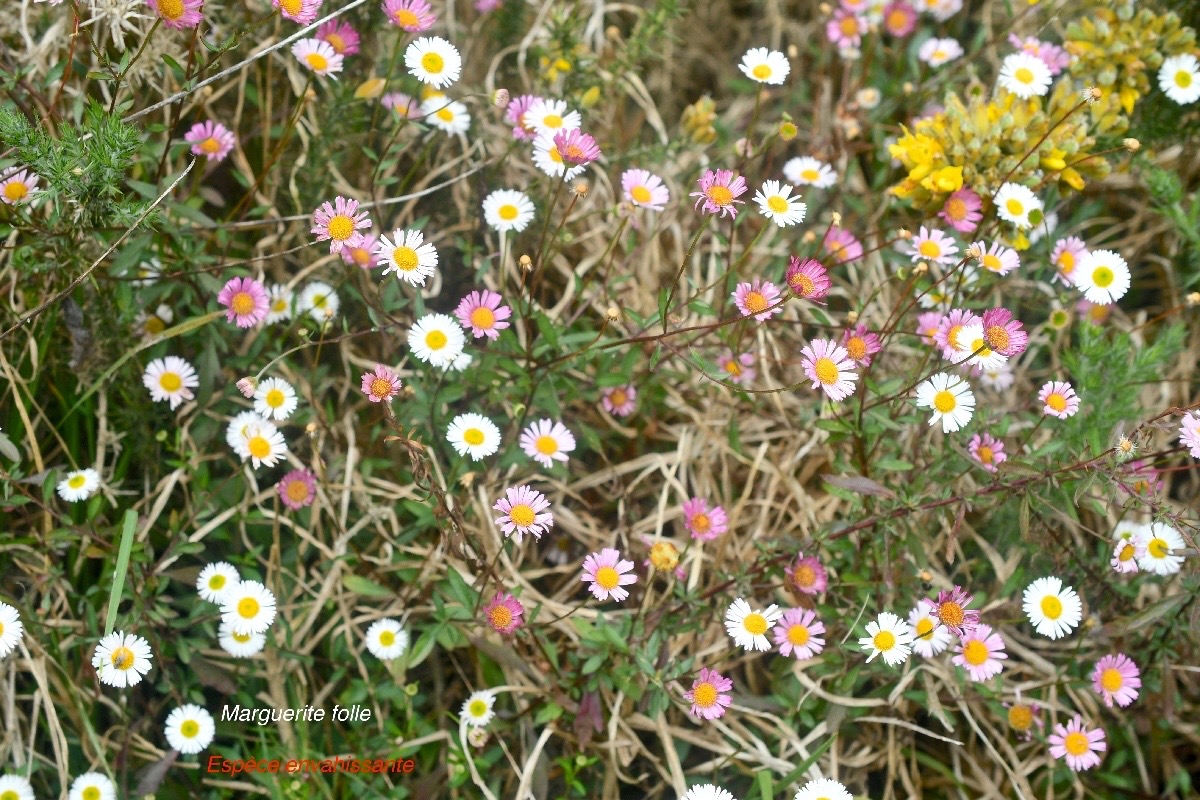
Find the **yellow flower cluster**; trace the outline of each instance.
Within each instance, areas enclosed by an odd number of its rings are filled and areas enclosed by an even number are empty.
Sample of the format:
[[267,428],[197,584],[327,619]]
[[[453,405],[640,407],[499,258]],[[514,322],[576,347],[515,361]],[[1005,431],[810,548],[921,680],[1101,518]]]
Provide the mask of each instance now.
[[1183,25],[1175,13],[1159,14],[1148,8],[1136,9],[1134,0],[1086,0],[1078,18],[1067,26],[1064,48],[1075,57],[1069,73],[1086,84],[1100,87],[1105,95],[1089,109],[1098,133],[1117,135],[1127,130],[1136,102],[1150,90],[1154,75],[1166,57],[1192,51],[1195,45],[1195,32]]
[[1100,178],[1110,171],[1107,160],[1089,155],[1094,144],[1085,113],[1075,109],[1083,102],[1066,81],[1059,81],[1050,97],[1022,100],[1005,90],[988,99],[981,91],[965,101],[953,92],[945,96],[945,111],[920,121],[888,150],[893,157],[901,161],[908,175],[889,190],[893,195],[910,200],[916,208],[931,214],[940,210],[949,194],[966,185],[987,202],[1006,180],[1030,186],[1036,192],[1054,183],[1062,191],[1083,189],[1085,178]]
[[717,116],[714,102],[708,94],[684,109],[681,119],[681,125],[691,140],[697,144],[709,144],[716,140],[717,132],[713,124]]

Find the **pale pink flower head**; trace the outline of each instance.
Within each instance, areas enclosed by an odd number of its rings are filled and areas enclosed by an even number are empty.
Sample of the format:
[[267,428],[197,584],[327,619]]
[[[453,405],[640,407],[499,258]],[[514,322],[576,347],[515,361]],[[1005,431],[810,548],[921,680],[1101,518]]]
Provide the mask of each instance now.
[[1182,418],[1178,434],[1179,441],[1182,446],[1189,448],[1189,456],[1200,459],[1200,411],[1194,411],[1187,414]]
[[409,33],[425,31],[432,27],[436,18],[429,3],[424,0],[384,0],[381,6],[388,19],[389,24],[396,26]]
[[837,264],[851,263],[863,257],[863,246],[853,234],[839,226],[831,226],[824,238],[823,243],[824,250]]
[[654,211],[662,211],[669,200],[669,191],[660,177],[643,169],[628,169],[622,175],[622,187],[624,199],[635,206],[647,208]]
[[192,145],[190,152],[197,156],[202,156],[214,163],[219,162],[226,158],[236,145],[236,137],[222,124],[209,120],[194,125],[184,137],[185,141]]
[[895,0],[883,8],[883,27],[888,34],[894,37],[900,38],[910,35],[915,28],[918,15],[914,7],[904,0]]
[[342,248],[340,252],[343,262],[349,265],[355,265],[365,270],[373,269],[379,265],[379,258],[376,252],[378,244],[378,236],[366,232],[357,246],[348,245]]
[[1071,56],[1061,47],[1051,43],[1043,42],[1033,37],[1027,37],[1023,40],[1015,34],[1009,34],[1008,40],[1011,45],[1043,61],[1050,71],[1051,76],[1056,76],[1071,64]]
[[1096,663],[1093,673],[1093,688],[1103,699],[1106,705],[1111,708],[1114,703],[1122,707],[1130,705],[1138,696],[1141,684],[1139,667],[1129,657],[1122,653],[1105,655]]
[[550,502],[543,494],[526,485],[506,489],[505,496],[495,503],[492,509],[501,512],[502,516],[494,520],[506,537],[512,537],[518,544],[527,533],[538,539],[554,525],[553,514],[549,512]]
[[917,325],[917,332],[922,338],[926,344],[935,345],[937,344],[936,338],[943,315],[935,311],[919,313]]
[[865,17],[845,8],[838,8],[833,14],[832,18],[827,22],[826,29],[827,38],[838,48],[858,47],[861,43],[862,37],[869,27]]
[[826,590],[828,583],[828,573],[816,556],[805,556],[802,552],[797,555],[797,560],[785,570],[786,579],[789,586],[804,594],[811,595],[817,595],[822,593]]
[[715,670],[705,667],[700,669],[698,677],[694,680],[691,690],[684,694],[684,699],[691,704],[690,714],[695,718],[710,720],[720,718],[732,703],[729,693],[733,686],[732,680],[725,677]]
[[286,473],[276,485],[276,490],[282,503],[291,510],[296,510],[311,505],[315,499],[316,475],[307,469],[297,469]]
[[519,600],[507,592],[499,591],[483,609],[484,617],[491,628],[502,635],[507,636],[513,633],[524,624],[524,609]]
[[997,465],[1007,459],[1003,442],[986,433],[981,435],[976,433],[969,442],[969,451],[972,457],[986,470],[993,473],[997,473]]
[[1145,498],[1151,498],[1164,490],[1165,484],[1161,479],[1158,471],[1148,459],[1138,459],[1123,465],[1117,474],[1118,479],[1118,487],[1123,495],[1136,495]]
[[372,224],[366,211],[358,212],[358,202],[338,195],[333,202],[325,202],[314,212],[311,233],[315,234],[317,242],[330,241],[330,253],[340,253],[344,247],[360,247],[364,237],[360,230],[370,229]]
[[272,0],[272,6],[280,11],[282,17],[303,25],[307,25],[315,20],[322,4],[322,0]]
[[486,14],[496,10],[503,4],[503,0],[475,0],[474,7],[477,12],[481,14]]
[[589,590],[598,600],[604,601],[610,598],[618,602],[628,599],[629,591],[622,587],[636,583],[637,577],[633,573],[634,565],[633,561],[621,560],[619,550],[612,548],[604,548],[598,553],[591,553],[584,559],[582,581],[591,583]]
[[948,314],[941,318],[935,338],[935,343],[942,349],[944,359],[954,359],[967,344],[959,339],[959,334],[966,328],[982,324],[981,318],[968,310],[960,309],[952,309]]
[[938,216],[960,233],[971,233],[976,230],[982,218],[982,201],[978,194],[967,187],[963,187],[949,195]]
[[165,26],[174,29],[184,29],[196,27],[203,19],[202,12],[203,0],[146,0],[147,5],[159,16]]
[[1038,397],[1043,406],[1044,413],[1062,419],[1066,419],[1074,415],[1078,410],[1080,403],[1080,399],[1075,393],[1070,383],[1057,381],[1049,381],[1041,388]]
[[756,278],[751,282],[742,282],[738,284],[732,294],[735,304],[744,316],[751,316],[758,321],[768,320],[780,310],[778,306],[781,294],[777,286],[771,282]]
[[502,303],[501,294],[488,290],[471,292],[462,299],[455,310],[455,314],[463,328],[471,330],[474,338],[487,338],[494,341],[498,339],[500,330],[510,327],[510,323],[506,321],[511,317],[511,309]]
[[1001,661],[1008,658],[1002,637],[989,626],[981,623],[973,630],[964,635],[955,650],[956,655],[952,659],[952,663],[966,669],[971,680],[977,682],[985,681],[1000,673],[1003,668]]
[[1048,739],[1051,756],[1057,759],[1065,759],[1069,767],[1076,772],[1093,768],[1101,763],[1101,753],[1107,749],[1105,733],[1102,728],[1088,729],[1084,724],[1080,715],[1076,714],[1066,726],[1057,724]]
[[1000,276],[1006,275],[1020,267],[1020,258],[1015,249],[1007,247],[999,241],[994,241],[989,248],[984,240],[972,243],[971,248],[977,248],[980,253],[980,263],[983,268]]
[[560,130],[553,138],[554,145],[566,167],[575,167],[584,166],[597,160],[600,156],[601,152],[594,138],[578,129]]
[[715,506],[710,510],[706,499],[694,497],[682,503],[682,509],[685,527],[694,539],[706,541],[714,539],[728,530],[728,517],[722,506]]
[[360,36],[351,24],[340,19],[334,19],[326,22],[317,28],[315,37],[329,44],[337,54],[348,56],[356,54],[360,51]]
[[390,109],[400,117],[408,119],[421,117],[423,115],[420,102],[411,96],[401,92],[393,92],[382,95],[380,101],[384,107]]
[[717,365],[727,380],[736,385],[743,385],[752,382],[757,375],[754,366],[755,360],[752,352],[744,352],[735,356],[731,349],[726,348],[717,356]]
[[555,461],[567,462],[569,458],[568,453],[575,449],[576,441],[572,433],[560,422],[555,422],[549,419],[542,419],[527,426],[520,436],[519,443],[525,453],[546,468],[552,467]]
[[7,205],[14,205],[30,199],[31,195],[36,194],[39,181],[39,176],[31,170],[21,169],[16,165],[0,172],[0,201]]
[[363,374],[361,378],[361,390],[371,403],[388,403],[401,392],[401,381],[396,372],[384,365],[378,363],[374,370]]
[[536,133],[535,128],[526,125],[524,121],[525,115],[534,104],[544,99],[534,95],[522,95],[511,99],[507,106],[504,117],[506,123],[513,126],[512,131],[514,138],[520,140],[533,139]]
[[933,608],[930,614],[940,621],[942,625],[959,637],[963,637],[980,625],[980,612],[976,610],[969,610],[965,607],[972,602],[973,596],[968,594],[962,587],[955,585],[952,590],[941,590],[935,599],[929,601]]
[[813,658],[823,650],[826,641],[819,635],[825,632],[824,624],[817,620],[816,614],[811,610],[800,608],[793,608],[786,611],[773,629],[774,642],[783,656],[792,656],[799,660],[805,660]]
[[859,324],[854,327],[843,332],[841,344],[855,363],[865,367],[870,365],[874,354],[882,351],[882,342],[877,334],[868,330],[865,325]]
[[610,387],[603,390],[601,400],[601,405],[605,411],[616,417],[624,417],[633,413],[636,407],[637,390],[632,384],[614,387]]
[[925,261],[940,264],[948,264],[954,262],[959,249],[953,238],[938,229],[931,229],[921,226],[918,233],[911,241],[909,253],[913,262]]
[[1128,538],[1123,538],[1115,544],[1112,557],[1109,564],[1118,574],[1133,574],[1139,571],[1138,561],[1146,556],[1147,544],[1145,537],[1141,535],[1136,535]]
[[236,383],[236,387],[243,396],[249,399],[253,399],[258,387],[258,381],[256,377],[249,376],[239,379]]
[[734,205],[746,202],[736,199],[748,190],[744,177],[737,175],[731,170],[707,170],[698,181],[699,191],[690,193],[689,197],[697,197],[696,208],[703,204],[702,213],[736,216],[738,212]]
[[824,305],[823,299],[827,296],[832,283],[825,268],[819,261],[810,258],[802,259],[796,256],[790,256],[786,277],[786,282],[794,296],[812,301]]
[[1054,248],[1051,254],[1051,262],[1055,269],[1055,274],[1051,280],[1060,282],[1066,286],[1073,286],[1075,269],[1086,256],[1088,252],[1085,242],[1077,237],[1066,237],[1056,241]]
[[802,349],[803,367],[806,375],[812,382],[811,388],[820,389],[833,401],[842,401],[854,392],[857,374],[854,370],[854,364],[846,350],[831,339],[816,339]]
[[1010,358],[1017,356],[1025,351],[1028,341],[1028,336],[1020,321],[1015,319],[1010,311],[1002,307],[997,307],[985,311],[980,321],[983,330],[985,342],[990,349],[1003,356]]
[[217,297],[218,303],[226,307],[226,317],[228,322],[235,322],[239,328],[249,328],[259,324],[265,319],[269,309],[268,295],[263,285],[254,278],[232,278],[224,285]]

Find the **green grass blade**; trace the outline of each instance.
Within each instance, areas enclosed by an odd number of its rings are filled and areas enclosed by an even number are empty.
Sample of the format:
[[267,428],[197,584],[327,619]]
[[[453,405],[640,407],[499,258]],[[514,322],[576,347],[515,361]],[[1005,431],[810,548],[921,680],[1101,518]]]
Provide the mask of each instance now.
[[119,551],[114,574],[114,580],[109,601],[105,625],[105,636],[113,632],[120,600],[130,557],[137,518],[136,512],[131,509],[127,509],[124,516]]

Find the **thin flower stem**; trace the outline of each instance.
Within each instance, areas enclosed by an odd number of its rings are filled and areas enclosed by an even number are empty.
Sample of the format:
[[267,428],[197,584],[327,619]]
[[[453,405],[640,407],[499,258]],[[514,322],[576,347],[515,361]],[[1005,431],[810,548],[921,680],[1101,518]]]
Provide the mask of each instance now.
[[714,215],[707,215],[702,224],[693,237],[672,283],[668,295],[663,314],[662,322],[663,334],[667,335],[668,315],[665,311],[670,308],[678,284],[692,256],[695,247],[700,237],[709,224]]

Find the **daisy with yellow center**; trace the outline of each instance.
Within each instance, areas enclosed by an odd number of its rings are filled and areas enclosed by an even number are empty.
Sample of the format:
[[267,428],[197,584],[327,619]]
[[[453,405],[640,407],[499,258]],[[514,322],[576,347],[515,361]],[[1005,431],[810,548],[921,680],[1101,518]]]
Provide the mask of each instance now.
[[1061,579],[1054,576],[1037,579],[1026,588],[1023,595],[1023,609],[1029,620],[1035,627],[1036,632],[1052,639],[1058,639],[1068,634],[1078,626],[1082,617],[1082,602],[1073,588],[1063,586]]
[[387,661],[399,658],[407,649],[409,642],[409,637],[407,632],[397,620],[388,618],[378,620],[371,625],[366,632],[364,644],[367,650],[373,655],[381,660]]
[[731,704],[731,697],[728,693],[732,688],[733,682],[715,670],[704,667],[700,671],[691,688],[684,696],[685,701],[692,703],[689,713],[695,718],[709,720],[720,718]]
[[767,634],[784,614],[783,610],[773,604],[764,609],[753,609],[745,599],[739,597],[728,608],[725,615],[725,626],[728,633],[734,640],[736,645],[746,650],[765,652],[771,649],[771,644]]
[[221,603],[226,593],[237,586],[240,582],[240,576],[236,568],[231,564],[222,561],[208,564],[198,575],[196,583],[197,590],[201,598],[212,603]]
[[480,728],[486,726],[495,716],[495,692],[485,690],[475,692],[468,697],[460,709],[460,719],[465,726],[473,728]]
[[566,463],[569,459],[569,454],[577,447],[575,438],[562,422],[548,419],[542,419],[528,425],[520,436],[519,443],[525,453],[544,467],[551,468],[555,461]]
[[12,167],[0,174],[0,201],[8,205],[14,205],[26,201],[36,189],[39,179],[37,175],[27,170]]
[[589,590],[596,599],[603,601],[610,599],[620,602],[628,598],[629,592],[624,587],[637,582],[637,576],[633,573],[634,565],[632,561],[621,559],[619,551],[613,548],[604,548],[599,552],[588,555],[583,562],[583,573],[580,580],[590,583]]
[[166,720],[164,733],[168,743],[173,749],[183,754],[192,754],[200,752],[212,742],[215,734],[215,724],[211,715],[202,707],[192,704],[187,704],[173,710]]
[[92,496],[100,486],[100,474],[94,469],[85,467],[85,469],[68,472],[56,487],[56,491],[65,502],[79,502]]
[[740,70],[745,76],[758,83],[769,85],[781,85],[790,72],[790,64],[783,53],[763,47],[747,50],[738,66]]
[[228,624],[234,633],[245,634],[263,633],[271,626],[276,616],[276,600],[274,594],[261,583],[256,581],[243,581],[225,592],[221,600],[222,620]]
[[538,540],[554,523],[553,514],[548,511],[550,503],[543,494],[526,485],[508,488],[503,496],[492,508],[503,515],[493,520],[501,529],[505,537],[512,537],[518,544],[524,535],[529,534]]
[[870,653],[867,659],[868,663],[876,657],[880,655],[889,666],[897,666],[908,659],[914,639],[912,628],[903,619],[889,612],[881,612],[877,619],[868,623],[866,627],[867,636],[859,639],[860,648]]
[[317,76],[336,78],[337,73],[342,72],[344,56],[338,53],[328,42],[315,38],[300,39],[292,46],[291,51],[298,61]]
[[92,666],[96,669],[99,680],[103,683],[120,688],[137,685],[151,668],[152,653],[149,643],[142,637],[117,631],[102,638],[98,644],[92,659]]
[[454,417],[447,430],[447,439],[460,456],[469,456],[474,462],[498,452],[501,440],[500,429],[488,418],[475,413],[465,413]]

